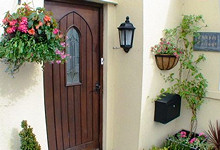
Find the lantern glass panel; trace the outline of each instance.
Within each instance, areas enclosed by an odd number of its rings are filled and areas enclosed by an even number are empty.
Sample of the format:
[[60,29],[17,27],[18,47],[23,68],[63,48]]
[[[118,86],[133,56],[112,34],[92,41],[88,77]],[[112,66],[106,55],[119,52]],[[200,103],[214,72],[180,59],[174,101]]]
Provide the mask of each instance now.
[[119,32],[120,38],[119,36],[120,40],[120,45],[125,45],[125,31],[124,30],[120,30]]
[[132,30],[126,30],[126,45],[131,45],[132,35]]

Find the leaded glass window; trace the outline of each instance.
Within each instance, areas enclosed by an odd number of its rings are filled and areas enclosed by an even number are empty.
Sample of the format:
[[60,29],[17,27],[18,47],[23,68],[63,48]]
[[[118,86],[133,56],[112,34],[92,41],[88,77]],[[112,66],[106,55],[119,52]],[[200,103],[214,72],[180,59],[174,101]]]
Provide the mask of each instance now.
[[67,35],[66,42],[67,46],[66,49],[66,53],[70,55],[70,57],[67,62],[66,65],[66,83],[67,85],[71,85],[80,84],[80,40],[78,31],[73,27],[72,27],[68,30]]

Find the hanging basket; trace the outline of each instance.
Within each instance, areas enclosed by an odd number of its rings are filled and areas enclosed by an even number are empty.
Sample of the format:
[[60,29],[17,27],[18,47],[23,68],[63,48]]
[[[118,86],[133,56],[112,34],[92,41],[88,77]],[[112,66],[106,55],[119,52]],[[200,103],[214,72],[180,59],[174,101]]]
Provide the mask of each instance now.
[[155,57],[156,63],[159,69],[162,70],[169,70],[176,66],[177,62],[178,64],[179,59],[180,58],[173,55],[163,54],[156,54]]

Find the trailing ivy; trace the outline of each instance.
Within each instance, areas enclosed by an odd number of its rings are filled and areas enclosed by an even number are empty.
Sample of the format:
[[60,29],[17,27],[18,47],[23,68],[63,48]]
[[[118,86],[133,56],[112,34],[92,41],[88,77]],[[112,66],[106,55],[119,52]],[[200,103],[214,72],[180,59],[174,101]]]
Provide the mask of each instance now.
[[183,54],[180,57],[180,65],[177,77],[174,76],[174,73],[172,73],[168,76],[163,76],[165,81],[172,83],[172,86],[166,89],[161,89],[161,93],[178,93],[183,99],[187,101],[188,106],[191,110],[192,114],[191,121],[191,126],[190,130],[195,132],[197,125],[197,114],[198,110],[203,103],[207,90],[208,83],[203,74],[200,72],[201,70],[199,67],[200,63],[205,62],[205,56],[202,54],[195,58],[193,50],[193,45],[195,44],[193,40],[193,36],[198,37],[199,35],[198,31],[202,28],[205,27],[203,18],[201,15],[195,16],[197,15],[184,15],[181,24],[176,27],[172,29],[165,29],[164,31],[166,39],[176,43],[177,48],[182,49]]

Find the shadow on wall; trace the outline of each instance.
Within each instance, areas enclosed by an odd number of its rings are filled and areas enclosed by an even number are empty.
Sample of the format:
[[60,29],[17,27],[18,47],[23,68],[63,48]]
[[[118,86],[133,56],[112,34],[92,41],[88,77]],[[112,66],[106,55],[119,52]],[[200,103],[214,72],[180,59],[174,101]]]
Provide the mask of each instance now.
[[6,65],[1,63],[0,66],[0,106],[7,106],[5,107],[12,105],[18,100],[25,96],[29,92],[31,92],[32,87],[34,87],[37,83],[37,78],[35,78],[39,75],[39,71],[38,69],[39,67],[40,66],[34,63],[27,63],[20,68],[19,72],[14,75],[14,78],[10,75],[5,72],[4,71],[6,67]]
[[[146,90],[146,96],[145,103],[143,103],[141,133],[142,139],[142,143],[141,148],[148,149],[153,145],[160,146],[165,139],[166,139],[169,134],[171,135],[180,129],[176,124],[181,119],[180,117],[172,121],[167,124],[163,124],[154,122],[154,117],[155,105],[152,99],[159,95],[161,88],[165,88],[169,87],[169,84],[164,82],[163,77],[159,74],[168,75],[172,72],[178,72],[179,63],[176,67],[169,71],[162,71],[157,68],[154,56],[150,51],[150,47],[158,43],[162,35],[162,31],[167,28],[172,28],[179,24],[181,20],[182,16],[182,9],[183,1],[175,0],[168,0],[166,1],[160,0],[151,3],[153,6],[149,12],[147,12],[147,15],[151,15],[148,13],[152,13],[152,20],[154,20],[148,27],[148,32],[153,34],[144,40],[148,42],[146,53],[149,53],[143,58],[145,59],[144,70],[144,82]],[[157,7],[159,3],[161,7],[158,11]]]
[[14,128],[12,130],[11,137],[11,141],[10,144],[11,142],[10,147],[12,150],[20,149],[20,140],[19,133],[18,129]]

